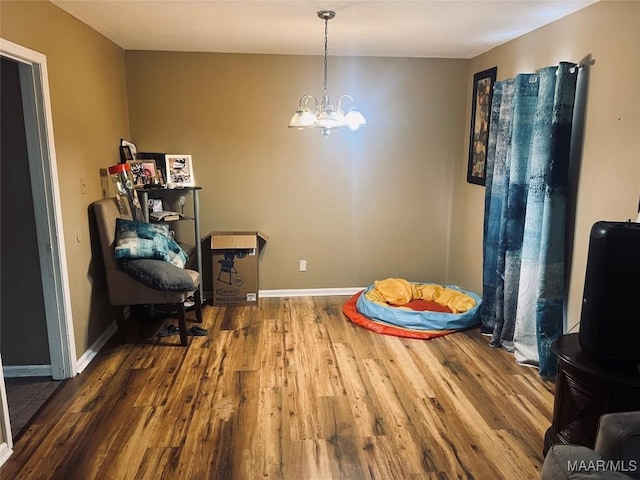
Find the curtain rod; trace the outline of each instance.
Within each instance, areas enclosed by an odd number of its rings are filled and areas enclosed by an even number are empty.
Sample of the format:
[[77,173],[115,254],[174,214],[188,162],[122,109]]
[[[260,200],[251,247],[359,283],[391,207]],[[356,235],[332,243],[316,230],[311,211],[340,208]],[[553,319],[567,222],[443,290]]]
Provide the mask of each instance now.
[[596,62],[595,61],[591,56],[592,55],[589,55],[578,62],[574,63],[576,65],[569,70],[573,73],[575,69],[579,69],[587,67],[592,65]]

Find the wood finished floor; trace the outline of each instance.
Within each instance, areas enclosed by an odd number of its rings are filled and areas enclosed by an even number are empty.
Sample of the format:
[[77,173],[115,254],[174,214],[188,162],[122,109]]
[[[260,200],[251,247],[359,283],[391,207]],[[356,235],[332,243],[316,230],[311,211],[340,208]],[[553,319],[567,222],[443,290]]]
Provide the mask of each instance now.
[[[426,341],[379,335],[349,323],[340,311],[346,297],[261,298],[259,307],[205,308],[205,327],[209,329],[208,337],[190,337],[189,347],[135,344],[106,346],[83,373],[64,384],[31,423],[0,473],[1,479],[294,479],[536,479],[542,466],[543,435],[552,418],[553,385],[540,379],[536,370],[518,365],[506,351],[491,348],[477,329]],[[178,341],[178,337],[167,337],[164,342]]]

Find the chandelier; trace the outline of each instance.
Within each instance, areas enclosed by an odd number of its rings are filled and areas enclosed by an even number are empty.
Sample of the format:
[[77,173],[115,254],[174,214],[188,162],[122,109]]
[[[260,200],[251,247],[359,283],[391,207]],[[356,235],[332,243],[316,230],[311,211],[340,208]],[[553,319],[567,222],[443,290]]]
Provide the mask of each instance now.
[[[328,21],[335,17],[335,11],[322,10],[317,12],[318,17],[325,21],[324,42],[324,88],[322,97],[319,102],[313,95],[306,94],[300,99],[298,107],[289,124],[289,128],[303,129],[310,127],[317,127],[321,129],[323,138],[328,137],[332,129],[348,126],[352,130],[357,130],[361,125],[366,124],[365,118],[355,107],[354,99],[349,95],[340,95],[331,103],[327,91],[327,78],[328,64],[327,60],[328,48]],[[349,111],[344,114],[344,105],[348,101]]]

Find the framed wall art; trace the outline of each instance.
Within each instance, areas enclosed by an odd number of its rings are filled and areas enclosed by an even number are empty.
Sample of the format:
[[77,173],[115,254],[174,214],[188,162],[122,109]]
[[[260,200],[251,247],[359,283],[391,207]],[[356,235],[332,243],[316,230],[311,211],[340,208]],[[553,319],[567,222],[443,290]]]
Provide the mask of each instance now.
[[497,70],[497,66],[474,74],[473,82],[472,110],[471,116],[469,150],[467,180],[470,183],[484,186],[486,179],[486,160],[488,148],[488,139],[491,110],[491,105],[493,94],[493,87],[496,80]]
[[191,155],[165,154],[166,170],[166,182],[169,187],[174,187],[195,186],[195,182]]

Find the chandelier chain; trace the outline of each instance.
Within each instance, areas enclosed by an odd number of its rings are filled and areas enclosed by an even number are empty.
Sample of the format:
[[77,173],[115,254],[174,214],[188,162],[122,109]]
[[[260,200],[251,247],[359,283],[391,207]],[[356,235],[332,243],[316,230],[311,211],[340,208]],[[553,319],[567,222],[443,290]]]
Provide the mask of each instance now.
[[325,18],[325,22],[324,43],[324,93],[327,94],[327,77],[328,63],[327,59],[328,51],[328,18]]

